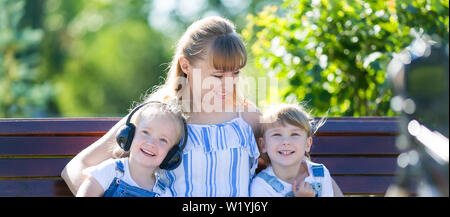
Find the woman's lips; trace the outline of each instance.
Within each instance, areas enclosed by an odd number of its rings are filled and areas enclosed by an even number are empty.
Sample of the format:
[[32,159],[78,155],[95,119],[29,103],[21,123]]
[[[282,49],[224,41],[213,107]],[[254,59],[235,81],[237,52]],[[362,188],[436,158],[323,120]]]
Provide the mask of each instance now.
[[221,93],[216,94],[220,97],[220,98],[225,99],[227,95],[231,94],[228,92],[223,92]]

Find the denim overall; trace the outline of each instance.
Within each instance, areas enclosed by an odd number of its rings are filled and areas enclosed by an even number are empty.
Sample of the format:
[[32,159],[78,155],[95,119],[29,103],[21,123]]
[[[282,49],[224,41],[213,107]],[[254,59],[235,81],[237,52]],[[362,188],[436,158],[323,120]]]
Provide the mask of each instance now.
[[157,193],[153,192],[134,186],[132,186],[127,183],[120,178],[124,175],[124,167],[121,161],[116,161],[116,172],[121,173],[121,177],[116,174],[116,176],[107,189],[104,194],[103,197],[157,197],[160,195]]
[[[283,192],[284,188],[283,184],[279,181],[277,177],[268,174],[268,173],[261,171],[257,176],[261,178],[268,184],[278,193]],[[323,165],[312,165],[311,168],[313,172],[312,176],[317,177],[324,177],[324,172]],[[316,193],[315,197],[321,197],[322,185],[320,182],[312,182],[314,183],[310,183],[313,189]],[[294,197],[294,194],[292,190],[284,195],[284,197]]]

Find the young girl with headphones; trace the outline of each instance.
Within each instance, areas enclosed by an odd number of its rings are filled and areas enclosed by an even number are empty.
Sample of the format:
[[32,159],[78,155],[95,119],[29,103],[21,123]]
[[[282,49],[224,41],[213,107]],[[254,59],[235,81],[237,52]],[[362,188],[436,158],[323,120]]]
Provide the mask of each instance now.
[[[169,170],[176,168],[181,162],[181,152],[187,139],[185,121],[180,110],[175,105],[168,105],[157,102],[149,102],[141,105],[135,108],[128,117],[127,122],[118,132],[117,139],[118,144],[113,152],[117,159],[109,159],[95,166],[85,169],[88,177],[82,184],[76,196],[94,197],[98,196],[111,197],[152,197],[159,196],[166,193],[164,184],[159,181],[158,168]],[[132,117],[135,112],[137,112],[134,124],[130,122]]]

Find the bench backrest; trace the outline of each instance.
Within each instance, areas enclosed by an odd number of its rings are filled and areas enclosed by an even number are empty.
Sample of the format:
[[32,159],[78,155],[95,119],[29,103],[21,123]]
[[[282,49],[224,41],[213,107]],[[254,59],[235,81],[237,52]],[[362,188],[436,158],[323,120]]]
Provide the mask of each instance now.
[[[105,134],[120,118],[54,118],[50,119],[0,119],[0,196],[73,196],[60,176],[61,171],[71,158]],[[365,118],[328,118],[327,122],[319,130],[314,138],[310,156],[314,162],[323,163],[330,170],[331,174],[345,195],[384,195],[389,185],[395,181],[396,161],[399,152],[395,145],[395,139],[398,134],[398,119],[382,117],[369,117]],[[265,166],[261,164],[260,169]]]

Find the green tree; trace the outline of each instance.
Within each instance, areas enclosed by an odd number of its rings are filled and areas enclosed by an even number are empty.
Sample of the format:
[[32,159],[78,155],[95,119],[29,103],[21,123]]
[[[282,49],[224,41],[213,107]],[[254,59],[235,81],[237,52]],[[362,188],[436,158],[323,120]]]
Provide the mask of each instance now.
[[284,100],[295,99],[306,102],[318,113],[314,115],[322,115],[328,111],[331,116],[368,116],[395,115],[390,108],[391,93],[386,78],[386,68],[392,57],[410,44],[414,38],[423,33],[431,34],[434,39],[448,44],[449,23],[448,0],[418,0],[414,1],[398,0],[375,0],[369,1],[357,0],[330,1],[326,0],[286,0],[281,7],[266,7],[258,15],[248,15],[248,24],[241,34],[250,45],[251,54],[260,73],[271,78],[277,78],[286,83],[279,92]]
[[57,76],[56,82],[59,92],[57,100],[60,111],[66,116],[119,115],[126,112],[133,101],[140,101],[143,94],[155,85],[161,84],[165,69],[163,62],[168,62],[170,55],[169,50],[165,45],[163,36],[151,30],[145,22],[127,21],[102,29],[88,40],[82,38],[72,42],[78,45],[71,52],[70,59],[66,60],[64,65],[63,74]]
[[42,27],[45,33],[41,48],[45,60],[40,69],[55,86],[55,95],[54,102],[57,116],[116,116],[124,114],[134,101],[139,101],[143,93],[162,82],[166,66],[163,64],[170,61],[171,43],[165,36],[151,28],[147,22],[147,0],[104,1],[100,0],[66,1],[62,0],[47,0],[43,3],[44,13]]
[[28,26],[23,27],[20,23],[24,13],[25,1],[19,0],[2,0],[0,3],[0,117],[17,117],[46,116],[47,107],[48,103],[52,97],[52,84],[46,81],[36,68],[41,60],[38,50],[38,46],[42,38],[42,31],[38,29],[33,29]]

